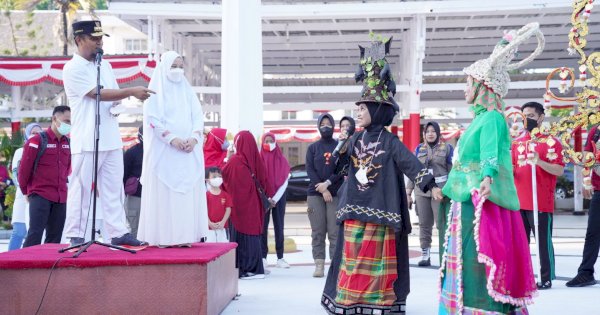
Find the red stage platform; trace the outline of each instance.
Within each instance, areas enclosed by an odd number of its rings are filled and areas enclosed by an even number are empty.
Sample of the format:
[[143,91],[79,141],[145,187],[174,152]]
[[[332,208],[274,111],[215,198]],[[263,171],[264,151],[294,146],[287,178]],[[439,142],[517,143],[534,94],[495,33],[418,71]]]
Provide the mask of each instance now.
[[190,248],[170,248],[162,249],[151,247],[133,254],[95,245],[78,258],[71,258],[72,253],[57,253],[66,245],[46,244],[0,254],[0,295],[3,301],[0,305],[0,314],[35,314],[43,295],[51,268],[60,257],[52,274],[39,314],[219,314],[237,294],[238,272],[235,266],[235,243],[199,243]]

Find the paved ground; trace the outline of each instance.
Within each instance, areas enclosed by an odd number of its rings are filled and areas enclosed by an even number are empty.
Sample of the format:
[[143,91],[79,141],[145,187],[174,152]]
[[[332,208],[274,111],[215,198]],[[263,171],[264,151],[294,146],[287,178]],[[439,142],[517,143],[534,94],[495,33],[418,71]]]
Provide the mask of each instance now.
[[[312,262],[310,242],[310,231],[305,204],[295,203],[289,205],[286,217],[286,233],[289,238],[293,239],[298,248],[297,252],[285,254],[285,259],[293,266],[289,269],[279,269],[274,267],[276,259],[275,255],[269,255],[268,259],[271,266],[271,275],[262,280],[239,280],[239,298],[231,302],[222,315],[259,314],[263,315],[278,314],[294,315],[299,314],[324,314],[319,304],[320,297],[326,278],[312,278]],[[574,216],[569,213],[555,215],[554,239],[556,258],[556,271],[558,278],[553,284],[552,290],[541,291],[533,306],[529,306],[530,314],[567,314],[571,315],[586,314],[599,314],[597,300],[600,296],[600,285],[583,288],[567,288],[564,283],[575,275],[581,259],[587,216]],[[412,258],[411,263],[411,293],[408,300],[408,314],[415,315],[421,314],[428,315],[437,314],[437,292],[438,266],[427,268],[415,267],[419,258]],[[411,250],[418,251],[418,225],[416,225],[409,239]],[[6,251],[8,240],[0,240],[0,252]],[[433,251],[436,255],[439,248],[433,247]],[[600,263],[596,263],[596,269],[600,268]]]
[[[271,275],[263,280],[241,280],[239,284],[240,297],[231,303],[223,313],[224,315],[243,314],[284,314],[288,315],[303,314],[325,314],[319,304],[320,297],[326,278],[312,278],[312,262],[310,242],[310,229],[304,204],[290,204],[286,216],[286,234],[298,244],[299,252],[285,254],[285,258],[293,267],[289,269],[275,269],[276,255],[269,255],[268,259],[271,266]],[[542,291],[529,310],[531,314],[567,314],[571,315],[586,314],[600,314],[596,301],[600,296],[600,285],[583,288],[567,288],[564,283],[575,275],[580,262],[587,221],[587,216],[574,216],[569,213],[559,213],[555,216],[554,235],[557,279],[553,283],[552,290]],[[428,315],[437,314],[438,274],[439,265],[428,268],[417,268],[418,258],[412,258],[411,263],[411,293],[408,299],[408,314],[415,315],[421,314]],[[415,225],[409,241],[412,250],[419,251],[418,234],[418,225]],[[433,251],[437,254],[439,249],[434,246]],[[600,269],[600,261],[595,267]],[[415,217],[412,222],[417,222]]]

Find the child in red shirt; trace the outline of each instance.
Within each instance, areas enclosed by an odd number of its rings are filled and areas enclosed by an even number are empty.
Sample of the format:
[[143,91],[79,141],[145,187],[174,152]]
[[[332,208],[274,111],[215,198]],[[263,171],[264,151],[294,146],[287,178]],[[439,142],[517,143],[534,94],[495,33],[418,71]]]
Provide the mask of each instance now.
[[233,204],[230,196],[220,188],[223,182],[221,171],[218,167],[211,167],[206,170],[205,175],[208,189],[207,193],[207,203],[209,222],[209,233],[207,238],[207,242],[229,242],[226,229],[229,225],[227,223],[231,213],[231,208]]

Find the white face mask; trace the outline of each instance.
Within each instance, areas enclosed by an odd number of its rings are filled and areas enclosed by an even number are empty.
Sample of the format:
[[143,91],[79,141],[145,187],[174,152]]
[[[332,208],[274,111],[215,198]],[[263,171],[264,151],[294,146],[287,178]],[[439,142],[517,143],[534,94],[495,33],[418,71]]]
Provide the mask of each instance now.
[[209,184],[214,187],[217,188],[221,186],[223,182],[223,179],[220,177],[215,177],[217,178],[213,178],[209,179]]
[[184,76],[184,70],[180,68],[172,68],[172,70],[171,68],[167,74],[167,77],[170,81],[175,82],[181,82]]
[[271,151],[275,150],[276,146],[276,144],[274,143],[269,143],[269,151]]

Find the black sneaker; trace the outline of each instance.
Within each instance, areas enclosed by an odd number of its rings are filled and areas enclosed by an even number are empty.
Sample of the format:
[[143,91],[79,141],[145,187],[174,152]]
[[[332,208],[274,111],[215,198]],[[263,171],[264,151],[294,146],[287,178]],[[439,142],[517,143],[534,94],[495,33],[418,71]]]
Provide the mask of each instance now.
[[70,246],[74,246],[82,244],[86,241],[85,240],[84,238],[77,237],[73,237],[71,238],[70,239]]
[[552,282],[548,280],[541,283],[540,282],[536,283],[538,290],[546,290],[551,288],[552,286]]
[[582,287],[586,286],[595,285],[596,281],[593,275],[583,274],[585,273],[579,273],[576,277],[567,282],[566,285],[568,287]]
[[146,242],[140,241],[135,238],[131,233],[127,233],[120,237],[112,238],[111,243],[113,245],[120,246],[124,245],[135,246],[145,246],[149,244]]

